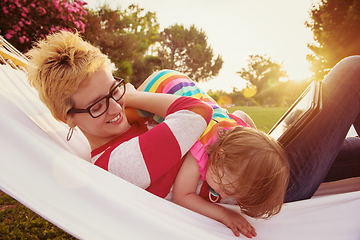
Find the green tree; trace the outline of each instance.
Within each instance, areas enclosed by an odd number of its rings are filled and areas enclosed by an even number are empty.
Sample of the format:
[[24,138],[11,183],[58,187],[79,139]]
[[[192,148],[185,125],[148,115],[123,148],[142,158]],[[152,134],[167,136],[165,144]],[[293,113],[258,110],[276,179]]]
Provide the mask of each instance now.
[[322,80],[324,77],[337,62],[346,57],[352,55],[360,54],[360,1],[356,0],[323,0],[317,5],[313,5],[310,14],[310,20],[306,22],[306,26],[312,30],[315,42],[315,44],[309,44],[308,48],[313,52],[307,56],[308,61],[310,62],[314,80]]
[[31,46],[33,42],[41,38],[43,38],[50,33],[56,32],[59,30],[65,30],[72,31],[76,29],[80,32],[84,32],[85,28],[83,21],[83,16],[87,13],[83,6],[88,4],[81,0],[55,0],[51,1],[45,0],[0,0],[0,34],[4,36],[11,44],[21,52],[25,53]]
[[252,100],[245,97],[242,90],[237,89],[239,88],[233,87],[232,91],[229,95],[230,98],[231,96],[232,102],[233,104],[237,106],[249,106],[253,105],[253,101]]
[[254,94],[253,98],[261,105],[268,105],[279,104],[283,101],[281,93],[281,89],[282,83],[280,79],[287,77],[287,73],[283,69],[283,65],[276,62],[269,57],[257,55],[250,55],[248,61],[248,65],[246,68],[242,68],[238,73],[242,79],[246,80],[248,84],[248,88],[255,86],[254,90]]
[[204,31],[198,29],[193,25],[188,29],[181,25],[176,24],[165,29],[161,32],[160,47],[158,51],[158,56],[161,58],[163,67],[179,71],[188,75],[192,79],[197,82],[210,80],[212,77],[217,76],[224,62],[219,54],[215,59],[211,46],[208,45],[207,41],[207,37]]
[[159,57],[155,56],[149,56],[151,55],[147,56],[143,57],[145,58],[140,58],[135,60],[132,66],[132,74],[130,78],[130,81],[136,88],[141,85],[142,82],[154,72],[160,70],[161,68],[161,61]]
[[[159,25],[157,22],[156,14],[151,12],[143,13],[144,9],[136,5],[130,5],[126,10],[122,11],[119,9],[112,9],[106,5],[97,10],[88,11],[86,18],[86,29],[84,37],[93,44],[100,47],[103,53],[107,54],[116,67],[116,74],[125,78],[129,78],[133,73],[134,63],[139,71],[139,66],[150,46],[158,40],[158,34]],[[138,70],[135,74],[139,74]]]

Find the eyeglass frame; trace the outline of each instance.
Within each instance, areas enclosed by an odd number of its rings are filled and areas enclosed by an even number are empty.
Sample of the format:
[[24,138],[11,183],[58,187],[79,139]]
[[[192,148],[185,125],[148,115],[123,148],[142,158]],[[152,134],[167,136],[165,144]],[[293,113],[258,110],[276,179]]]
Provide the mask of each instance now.
[[[111,97],[115,102],[119,101],[119,100],[124,97],[126,90],[126,85],[124,79],[113,76],[113,77],[118,83],[109,93],[109,94],[101,98],[91,105],[84,109],[80,109],[72,108],[68,110],[67,114],[85,113],[89,113],[91,117],[96,118],[100,117],[101,116],[108,110],[110,102],[109,102]],[[97,116],[93,116],[90,110],[90,109],[104,99],[106,99],[106,108],[104,112]],[[119,99],[116,100],[113,96],[113,92],[122,84],[124,88],[124,90],[122,94]]]

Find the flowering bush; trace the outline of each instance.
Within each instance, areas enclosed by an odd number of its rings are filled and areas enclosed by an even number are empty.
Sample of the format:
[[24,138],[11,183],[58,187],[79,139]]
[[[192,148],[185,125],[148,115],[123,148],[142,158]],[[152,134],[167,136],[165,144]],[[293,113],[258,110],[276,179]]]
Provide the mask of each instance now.
[[27,51],[31,47],[32,42],[44,37],[50,33],[60,30],[67,30],[72,31],[76,29],[80,32],[85,32],[85,25],[83,21],[83,17],[86,13],[84,7],[87,3],[82,0],[0,0],[0,34],[2,35],[21,52]]

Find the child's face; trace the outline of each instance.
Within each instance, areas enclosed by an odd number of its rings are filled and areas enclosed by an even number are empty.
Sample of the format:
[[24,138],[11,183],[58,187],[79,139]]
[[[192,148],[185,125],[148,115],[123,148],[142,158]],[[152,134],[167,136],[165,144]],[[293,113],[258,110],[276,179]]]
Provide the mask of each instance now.
[[[231,192],[231,189],[226,189],[220,186],[217,182],[219,182],[217,179],[219,178],[214,174],[212,170],[208,168],[208,169],[205,176],[206,180],[206,181],[211,188],[223,198],[225,198],[229,196],[228,193]],[[226,175],[222,178],[222,184],[226,184],[225,185],[231,182],[231,179],[235,179],[233,177],[228,174],[224,174]]]
[[[87,138],[92,147],[97,147],[107,142],[125,132],[130,126],[125,115],[124,108],[124,97],[117,102],[110,98],[109,101],[109,106],[106,112],[99,117],[95,118],[91,117],[88,113],[73,114],[74,122],[81,130]],[[101,98],[109,94],[116,84],[116,82],[109,70],[103,69],[95,72],[87,85],[81,86],[79,88],[73,95],[71,99],[74,104],[74,108],[84,109]]]

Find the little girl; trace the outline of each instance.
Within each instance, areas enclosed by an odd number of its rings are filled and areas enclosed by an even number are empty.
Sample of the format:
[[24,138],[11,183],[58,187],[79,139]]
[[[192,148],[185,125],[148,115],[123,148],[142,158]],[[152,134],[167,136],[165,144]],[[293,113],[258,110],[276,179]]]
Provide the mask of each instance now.
[[[237,237],[241,233],[250,238],[257,235],[255,229],[240,214],[213,203],[220,202],[222,198],[235,199],[244,214],[256,218],[268,218],[278,213],[283,203],[288,180],[289,169],[286,157],[281,146],[266,134],[256,129],[255,125],[249,117],[242,111],[237,111],[233,114],[229,114],[226,110],[219,107],[215,101],[199,89],[196,84],[185,75],[169,70],[163,70],[152,75],[137,89],[141,91],[159,92],[184,96],[189,96],[201,99],[214,108],[213,119],[202,135],[188,153],[174,183],[173,194],[173,201],[178,204],[201,214],[221,222],[230,228]],[[148,120],[162,121],[162,119],[137,109],[137,114]],[[136,115],[127,112],[127,117]]]

